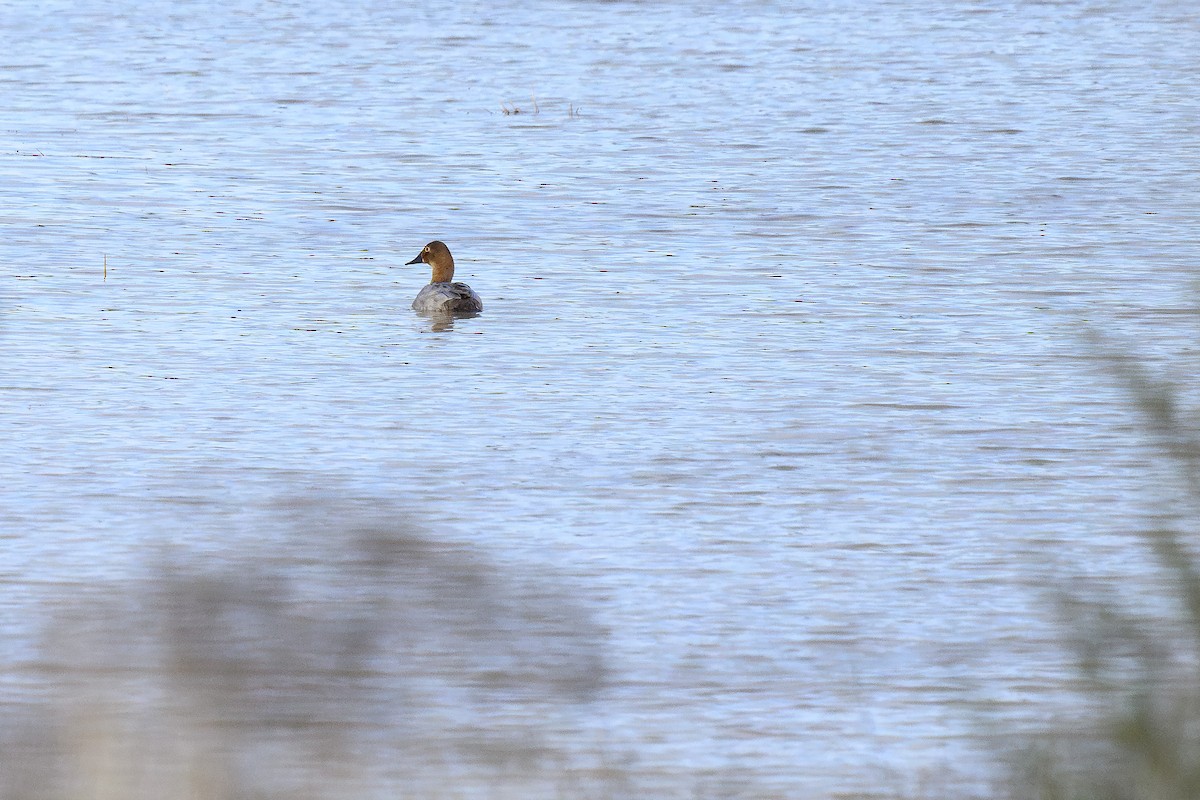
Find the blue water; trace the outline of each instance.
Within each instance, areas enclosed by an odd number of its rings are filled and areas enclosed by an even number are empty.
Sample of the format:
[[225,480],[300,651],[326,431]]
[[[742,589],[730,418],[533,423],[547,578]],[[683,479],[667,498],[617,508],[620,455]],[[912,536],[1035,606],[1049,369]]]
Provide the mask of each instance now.
[[[47,604],[144,570],[146,555],[165,545],[219,557],[295,524],[275,519],[279,501],[316,495],[412,521],[433,540],[471,544],[504,574],[548,574],[595,614],[612,676],[603,698],[578,715],[661,776],[736,768],[769,792],[817,797],[989,774],[985,730],[1037,731],[1062,711],[1074,672],[1045,590],[1084,575],[1104,586],[1154,585],[1154,571],[1132,535],[1170,493],[1169,471],[1150,451],[1128,398],[1089,337],[1105,333],[1158,369],[1194,352],[1193,273],[1198,262],[1200,23],[1173,3],[734,3],[323,3],[8,4],[0,12],[0,236],[3,615],[11,675],[28,659]],[[428,273],[404,265],[431,238],[447,241],[486,313],[440,326],[408,309]]]

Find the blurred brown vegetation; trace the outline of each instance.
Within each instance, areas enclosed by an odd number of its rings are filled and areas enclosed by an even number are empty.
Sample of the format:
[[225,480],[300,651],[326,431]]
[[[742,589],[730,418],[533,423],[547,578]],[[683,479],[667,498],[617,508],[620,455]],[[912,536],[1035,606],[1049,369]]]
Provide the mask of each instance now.
[[[1061,729],[1030,750],[1015,781],[1014,796],[1059,800],[1192,800],[1200,797],[1200,569],[1197,557],[1197,513],[1200,509],[1200,439],[1195,410],[1184,406],[1182,385],[1164,380],[1134,356],[1104,356],[1140,412],[1154,452],[1176,477],[1176,501],[1156,510],[1156,523],[1137,532],[1159,569],[1154,597],[1137,596],[1146,586],[1137,586],[1122,595],[1077,592],[1064,599],[1064,634],[1075,647],[1085,688],[1082,706],[1100,711],[1091,714],[1081,707],[1079,717],[1060,721]],[[1129,352],[1097,337],[1096,348],[1106,354]]]
[[233,558],[195,553],[162,557],[143,579],[97,589],[54,614],[41,653],[26,678],[35,699],[8,712],[0,726],[0,796],[8,800],[325,797],[610,796],[621,786],[621,771],[595,749],[577,753],[557,727],[570,709],[594,702],[604,688],[603,633],[582,606],[550,579],[507,576],[471,548],[421,537],[403,525],[354,525],[325,512],[311,531],[263,540]]

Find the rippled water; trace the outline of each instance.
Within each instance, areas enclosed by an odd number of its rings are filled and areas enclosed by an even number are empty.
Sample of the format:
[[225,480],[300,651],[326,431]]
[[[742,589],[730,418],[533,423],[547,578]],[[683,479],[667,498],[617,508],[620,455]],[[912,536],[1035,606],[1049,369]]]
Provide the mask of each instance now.
[[[1195,347],[1190,285],[1198,259],[1200,24],[1173,3],[694,2],[329,4],[279,2],[7,5],[0,13],[0,178],[2,317],[4,652],[19,673],[44,604],[133,572],[163,542],[219,557],[294,524],[274,519],[278,501],[314,494],[416,520],[433,539],[471,543],[505,574],[549,571],[604,625],[611,681],[603,700],[578,713],[665,774],[737,767],[773,791],[828,795],[909,786],[915,775],[978,774],[980,727],[1030,731],[1054,719],[1072,670],[1044,590],[1084,575],[1115,589],[1150,573],[1130,538],[1163,492],[1126,395],[1103,369],[1087,331],[1114,333],[1152,363],[1170,363]],[[404,265],[432,237],[447,241],[486,313],[438,327],[407,308],[428,274]]]

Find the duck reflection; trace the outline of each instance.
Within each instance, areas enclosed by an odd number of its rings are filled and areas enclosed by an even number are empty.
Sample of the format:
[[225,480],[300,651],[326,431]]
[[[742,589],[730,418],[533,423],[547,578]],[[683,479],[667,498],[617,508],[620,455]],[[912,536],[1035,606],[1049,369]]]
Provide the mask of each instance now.
[[418,315],[428,320],[431,332],[443,332],[452,331],[457,320],[471,319],[479,316],[478,312],[449,312],[436,311],[432,312],[418,312]]

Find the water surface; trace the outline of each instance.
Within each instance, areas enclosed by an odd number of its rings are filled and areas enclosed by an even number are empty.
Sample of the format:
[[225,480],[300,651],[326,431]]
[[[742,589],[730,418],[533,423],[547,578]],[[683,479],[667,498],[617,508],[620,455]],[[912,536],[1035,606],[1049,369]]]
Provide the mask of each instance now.
[[[502,576],[540,575],[580,601],[602,629],[609,684],[568,722],[668,778],[743,771],[763,795],[836,796],[988,774],[985,731],[1037,731],[1069,709],[1073,668],[1045,590],[1085,577],[1109,588],[1152,585],[1154,572],[1132,536],[1171,488],[1088,332],[1109,333],[1156,367],[1194,351],[1191,279],[1200,251],[1195,242],[1200,26],[1174,4],[862,2],[424,4],[420,6],[296,3],[61,3],[0,11],[0,200],[3,276],[3,627],[10,682],[23,683],[44,609],[97,584],[144,574],[147,556],[169,546],[222,559],[306,525],[278,505],[314,495],[417,524],[432,540],[473,546]],[[428,275],[404,264],[432,237],[447,241],[487,312],[440,327],[407,309]]]

